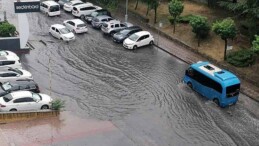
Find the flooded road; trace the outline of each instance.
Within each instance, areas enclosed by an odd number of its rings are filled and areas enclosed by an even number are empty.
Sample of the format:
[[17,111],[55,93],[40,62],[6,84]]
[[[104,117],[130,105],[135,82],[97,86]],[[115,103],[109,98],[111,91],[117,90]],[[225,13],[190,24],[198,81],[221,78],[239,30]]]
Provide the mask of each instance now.
[[[40,13],[33,13],[28,15],[31,33],[30,42],[35,48],[29,54],[22,56],[23,67],[32,73],[35,80],[39,85],[42,92],[49,94],[55,98],[60,98],[66,101],[66,110],[74,116],[84,119],[94,119],[98,121],[105,121],[109,130],[115,129],[119,131],[119,136],[123,135],[123,140],[113,138],[113,143],[106,143],[106,145],[162,146],[173,145],[207,145],[240,145],[244,146],[249,145],[254,146],[259,144],[258,134],[259,136],[258,104],[241,94],[240,99],[236,106],[223,109],[219,108],[212,102],[205,99],[191,90],[182,83],[182,78],[188,65],[153,46],[144,47],[134,51],[130,51],[123,48],[121,44],[114,44],[109,36],[105,36],[98,30],[92,29],[89,25],[89,31],[87,34],[77,35],[74,42],[66,43],[56,39],[48,34],[48,30],[50,25],[57,23],[61,24],[65,20],[74,18],[70,14],[62,12],[61,17],[48,17]],[[84,145],[94,146],[105,145],[105,135],[98,139],[88,143],[80,138],[75,141],[68,139],[62,139],[53,145]],[[6,134],[11,136],[13,131],[9,129],[18,125],[13,124],[9,126],[0,127]],[[84,122],[74,124],[75,130],[79,126],[84,127]],[[51,144],[35,140],[34,142],[40,145]],[[15,127],[22,136],[22,128]],[[253,111],[244,107],[248,105],[252,106]],[[58,129],[67,129],[62,124]],[[110,132],[111,140],[113,135],[117,132]],[[102,144],[96,142],[104,140]],[[66,133],[70,130],[62,130]],[[20,143],[14,140],[14,143]],[[47,133],[46,129],[43,133]]]

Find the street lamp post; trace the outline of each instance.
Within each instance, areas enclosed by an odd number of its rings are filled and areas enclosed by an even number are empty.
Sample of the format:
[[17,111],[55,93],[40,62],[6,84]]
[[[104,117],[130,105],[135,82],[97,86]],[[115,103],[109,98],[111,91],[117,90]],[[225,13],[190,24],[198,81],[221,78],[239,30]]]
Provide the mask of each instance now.
[[125,22],[127,22],[128,18],[128,0],[126,0],[126,11],[125,18]]

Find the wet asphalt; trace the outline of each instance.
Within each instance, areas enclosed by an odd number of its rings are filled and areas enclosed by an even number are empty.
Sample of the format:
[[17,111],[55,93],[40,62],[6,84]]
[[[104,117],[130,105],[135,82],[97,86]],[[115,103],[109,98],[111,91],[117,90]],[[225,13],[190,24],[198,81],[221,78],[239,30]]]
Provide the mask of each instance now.
[[[55,98],[60,98],[66,101],[66,106],[65,110],[80,118],[93,119],[100,121],[109,121],[119,132],[119,136],[123,135],[123,140],[115,139],[107,145],[121,145],[126,146],[130,145],[149,146],[185,145],[240,145],[244,146],[249,145],[254,146],[259,144],[259,129],[258,110],[251,111],[244,107],[248,105],[258,109],[258,104],[241,94],[240,99],[237,105],[222,109],[218,107],[211,101],[207,100],[191,90],[187,86],[182,83],[182,80],[187,64],[153,46],[144,47],[134,51],[124,49],[121,44],[114,43],[110,37],[103,35],[100,30],[93,29],[88,25],[89,32],[85,34],[76,35],[76,40],[72,42],[66,43],[51,36],[48,32],[49,26],[56,23],[61,23],[65,20],[75,18],[71,15],[62,11],[61,17],[48,17],[41,13],[32,13],[27,15],[29,20],[31,33],[30,38],[30,43],[35,47],[30,53],[21,57],[24,68],[28,70],[32,73],[35,80],[39,85],[42,92],[49,94]],[[118,133],[114,132],[107,135],[104,134],[95,141],[96,137],[88,141],[79,138],[74,140],[64,141],[61,140],[53,145],[104,145],[107,139],[112,139]],[[80,126],[84,127],[82,122]],[[103,140],[102,144],[99,142]]]

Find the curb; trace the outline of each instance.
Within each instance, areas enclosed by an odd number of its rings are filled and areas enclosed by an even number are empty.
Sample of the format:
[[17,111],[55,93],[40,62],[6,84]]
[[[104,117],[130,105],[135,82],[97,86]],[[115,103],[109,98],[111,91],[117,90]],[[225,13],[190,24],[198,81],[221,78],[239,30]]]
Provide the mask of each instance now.
[[[145,22],[147,18],[145,18],[143,24],[149,28],[156,33],[160,33],[158,34],[168,39],[190,51],[205,58],[209,61],[212,62],[218,66],[236,74],[237,75],[243,80],[251,84],[256,87],[258,87],[259,86],[258,83],[248,78],[246,78],[246,75],[237,70],[232,66],[229,65],[225,62],[221,62],[221,63],[218,61],[205,54],[199,52],[185,43],[178,39],[165,33],[154,26],[150,24]],[[246,92],[247,88],[248,87],[241,87],[241,93],[258,102],[259,102],[259,97],[258,99],[256,95],[258,93],[252,90]],[[154,46],[155,46],[167,53],[175,57],[188,64],[190,64],[193,62],[189,62],[172,53],[166,49],[158,45],[154,44]],[[142,16],[141,15],[129,9],[130,14],[137,19],[140,19],[141,22],[143,22],[140,16]],[[255,95],[250,95],[253,94]]]

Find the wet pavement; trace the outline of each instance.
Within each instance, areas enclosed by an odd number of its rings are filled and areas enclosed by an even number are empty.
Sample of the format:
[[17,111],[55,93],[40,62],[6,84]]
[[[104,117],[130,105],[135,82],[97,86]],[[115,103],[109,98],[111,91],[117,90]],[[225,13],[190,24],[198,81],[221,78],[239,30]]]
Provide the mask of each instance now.
[[[98,30],[93,29],[89,26],[88,34],[76,35],[76,41],[68,43],[63,42],[54,38],[48,34],[49,26],[56,23],[61,23],[65,20],[74,18],[69,14],[62,12],[61,17],[48,17],[40,13],[27,14],[31,31],[30,42],[35,48],[30,53],[21,57],[25,69],[29,70],[40,87],[41,91],[50,95],[55,98],[60,98],[66,101],[66,108],[59,118],[53,118],[0,125],[1,132],[10,145],[48,145],[99,146],[104,145],[117,146],[156,146],[179,145],[243,145],[259,145],[259,118],[258,103],[240,94],[240,100],[237,105],[222,109],[218,107],[211,101],[205,99],[191,90],[182,83],[182,77],[188,65],[174,57],[153,46],[144,47],[134,51],[125,50],[121,44],[114,44],[109,36],[105,36]],[[13,2],[5,2],[9,5]],[[252,108],[246,108],[248,104]]]

